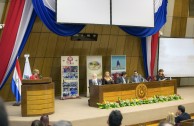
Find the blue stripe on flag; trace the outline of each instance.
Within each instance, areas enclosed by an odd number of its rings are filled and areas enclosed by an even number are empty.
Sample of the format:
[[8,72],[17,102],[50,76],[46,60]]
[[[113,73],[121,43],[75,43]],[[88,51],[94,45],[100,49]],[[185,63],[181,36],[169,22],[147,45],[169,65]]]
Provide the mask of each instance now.
[[144,67],[146,78],[148,78],[148,73],[147,60],[147,55],[146,42],[146,37],[142,37],[144,38],[141,38],[142,52],[143,56]]
[[18,89],[16,85],[16,83],[14,79],[12,79],[11,88],[14,95],[15,95],[16,101],[18,104],[21,100],[21,96]]

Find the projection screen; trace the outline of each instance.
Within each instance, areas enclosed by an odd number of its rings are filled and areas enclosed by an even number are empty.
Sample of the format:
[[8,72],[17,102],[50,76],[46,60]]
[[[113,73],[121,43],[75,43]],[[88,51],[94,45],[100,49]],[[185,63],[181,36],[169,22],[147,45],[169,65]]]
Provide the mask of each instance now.
[[154,1],[152,0],[112,0],[112,24],[115,25],[135,26],[148,27],[154,27]]
[[194,77],[194,38],[160,38],[159,47],[159,55],[158,68],[161,69],[161,68],[164,69],[165,75],[168,77]]
[[91,24],[110,24],[110,0],[57,0],[57,22],[62,23],[74,23]]

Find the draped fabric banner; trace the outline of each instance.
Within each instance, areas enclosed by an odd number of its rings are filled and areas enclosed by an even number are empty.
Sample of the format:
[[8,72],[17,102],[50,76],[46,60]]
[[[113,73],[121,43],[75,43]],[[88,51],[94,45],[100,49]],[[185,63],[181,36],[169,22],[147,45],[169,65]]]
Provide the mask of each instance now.
[[157,52],[158,42],[159,34],[157,31],[157,33],[153,35],[146,38],[142,38],[142,51],[143,55],[144,65],[146,76],[147,77],[151,77],[148,79],[153,79],[154,73],[155,60]]
[[137,27],[127,27],[121,26],[120,28],[129,34],[140,37],[145,37],[150,36],[158,32],[166,22],[167,8],[167,6],[168,0],[155,0],[155,9],[154,20],[155,26],[153,28]]
[[[57,24],[56,19],[56,13],[52,11],[53,9],[51,10],[46,7],[45,6],[43,0],[32,0],[34,9],[39,17],[49,30],[57,34],[57,35],[64,36],[70,36],[78,33],[83,29],[85,25],[71,24]],[[49,4],[46,5],[49,6]]]
[[158,31],[157,33],[152,36],[151,49],[151,59],[150,68],[151,72],[150,70],[151,74],[151,77],[155,76],[154,75],[154,69],[156,56],[158,47],[159,33]]
[[17,56],[19,56],[18,53],[19,50],[21,50],[21,44],[23,48],[23,46],[24,46],[27,40],[22,45],[22,41],[24,37],[28,27],[30,20],[32,16],[33,8],[31,0],[26,0],[25,3],[22,15],[20,22],[20,23],[17,35],[11,57],[9,61],[8,67],[7,68],[6,73],[3,79],[2,84],[7,80],[12,70],[15,65],[15,61]]
[[[7,16],[5,23],[5,26],[3,31],[1,40],[0,41],[0,62],[0,82],[2,82],[2,81],[7,70],[9,61],[12,54],[15,43],[16,38],[18,29],[19,29],[20,22],[22,15],[23,10],[25,2],[25,0],[11,0],[10,3],[10,5]],[[0,88],[2,87],[2,83],[1,83]]]
[[143,57],[144,67],[146,79],[149,75],[148,71],[147,58],[147,50],[146,46],[147,42],[146,44],[146,38],[141,38],[142,51]]

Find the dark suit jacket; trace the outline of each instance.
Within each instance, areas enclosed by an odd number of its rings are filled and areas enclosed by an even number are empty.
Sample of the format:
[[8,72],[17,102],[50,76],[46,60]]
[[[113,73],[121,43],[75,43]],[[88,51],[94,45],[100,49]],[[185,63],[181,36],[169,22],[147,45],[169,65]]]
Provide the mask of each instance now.
[[[116,84],[124,84],[124,82],[122,76],[120,78],[119,76],[116,80]],[[128,79],[126,78],[124,78],[126,83],[128,83]]]
[[[134,83],[146,82],[148,81],[145,79],[140,75],[136,76],[138,77],[134,76],[135,75],[131,76],[131,82]],[[136,79],[137,77],[137,82],[136,81],[135,77]]]
[[[94,85],[96,85],[91,78],[89,81],[89,86]],[[102,83],[101,79],[97,79],[97,85],[102,85]]]
[[180,121],[191,119],[190,115],[187,113],[182,113],[182,114],[176,117],[175,118],[175,122],[176,124],[182,122]]
[[165,79],[165,78],[164,74],[163,76],[156,75],[156,79],[157,81],[161,81],[161,80]]

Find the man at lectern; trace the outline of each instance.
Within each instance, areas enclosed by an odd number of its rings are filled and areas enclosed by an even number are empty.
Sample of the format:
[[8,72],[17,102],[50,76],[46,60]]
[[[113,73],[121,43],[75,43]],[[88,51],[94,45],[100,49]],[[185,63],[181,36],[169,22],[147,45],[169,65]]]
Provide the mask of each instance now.
[[30,76],[30,80],[34,80],[41,79],[41,77],[40,73],[38,69],[34,69],[33,72],[32,76]]
[[101,85],[102,83],[101,79],[99,79],[97,78],[97,74],[94,73],[92,76],[92,79],[89,80],[89,86],[94,85]]
[[136,83],[147,82],[147,80],[142,77],[137,71],[134,71],[134,75],[131,76],[131,81],[132,83]]
[[119,77],[117,77],[116,82],[116,84],[124,84],[128,83],[127,74],[126,72],[122,72],[121,76]]

